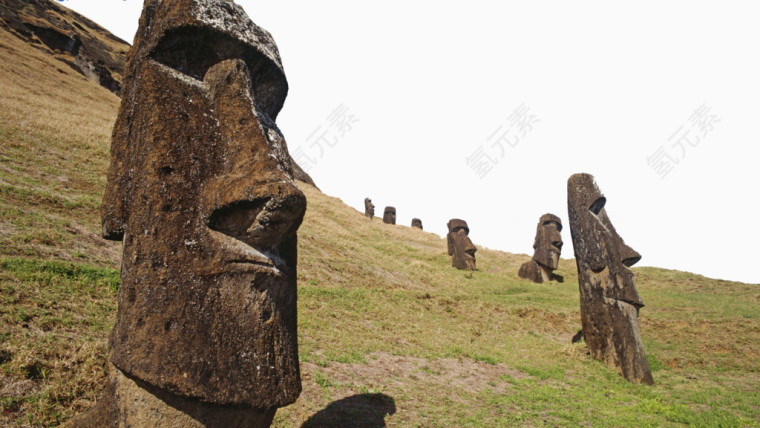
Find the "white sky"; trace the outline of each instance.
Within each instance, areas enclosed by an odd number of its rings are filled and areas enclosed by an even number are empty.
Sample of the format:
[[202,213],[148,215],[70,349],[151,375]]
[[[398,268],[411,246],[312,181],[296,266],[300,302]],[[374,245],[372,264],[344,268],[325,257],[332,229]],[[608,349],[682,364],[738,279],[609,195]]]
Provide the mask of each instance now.
[[[254,22],[271,32],[279,47],[291,90],[278,122],[296,159],[305,154],[315,160],[309,172],[321,189],[363,212],[363,199],[370,196],[380,217],[386,204],[397,207],[397,223],[408,227],[413,217],[421,217],[425,230],[445,236],[447,220],[457,217],[468,221],[473,242],[492,249],[530,254],[539,215],[551,212],[563,219],[564,258],[573,258],[566,203],[566,181],[575,172],[593,173],[607,198],[607,212],[622,238],[644,256],[638,265],[683,270],[717,278],[760,283],[757,259],[760,234],[753,220],[760,205],[757,194],[760,129],[760,61],[758,53],[760,5],[751,2],[645,1],[626,3],[603,1],[494,2],[388,1],[380,3],[349,1],[239,1]],[[85,15],[131,43],[143,2],[139,0],[65,0],[62,4]],[[663,179],[646,162],[660,148],[678,162]],[[341,105],[354,120],[342,136],[326,118]],[[465,160],[480,148],[495,161],[481,158],[490,168],[481,179]],[[530,128],[511,123],[510,116],[520,105],[527,107]],[[702,127],[689,119],[702,104],[709,108]],[[325,129],[334,147],[314,144]],[[512,145],[495,142],[504,131]],[[685,131],[691,143],[678,139]]]

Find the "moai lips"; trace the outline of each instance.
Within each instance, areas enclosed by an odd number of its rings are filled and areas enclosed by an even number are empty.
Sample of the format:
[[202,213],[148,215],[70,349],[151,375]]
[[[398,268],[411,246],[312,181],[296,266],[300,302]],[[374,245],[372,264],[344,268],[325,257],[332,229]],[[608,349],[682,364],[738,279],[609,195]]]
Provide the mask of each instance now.
[[296,331],[296,233],[306,211],[306,199],[294,182],[286,142],[275,121],[287,93],[287,84],[276,45],[268,33],[251,22],[241,7],[228,0],[147,0],[127,66],[122,104],[113,134],[111,162],[102,210],[103,236],[124,242],[118,313],[110,341],[109,359],[122,374],[162,391],[216,405],[271,409],[293,403],[301,392]]
[[558,268],[561,251],[563,244],[561,236],[562,225],[560,218],[552,214],[546,214],[540,217],[538,225],[533,247],[534,253],[532,260],[521,265],[518,274],[521,278],[525,278],[537,283],[547,282],[551,280],[563,280],[560,276],[554,274],[553,271]]
[[387,206],[384,211],[383,220],[383,222],[387,224],[391,224],[395,225],[396,223],[396,211],[395,207]]
[[465,270],[476,270],[475,255],[477,250],[468,237],[469,229],[466,222],[460,219],[451,219],[447,224],[449,231],[447,235],[447,243],[448,253],[452,258],[452,266],[458,269]]
[[605,210],[606,199],[599,189],[593,177],[588,174],[575,174],[568,179],[568,207],[571,232],[578,272],[583,337],[592,356],[619,371],[628,381],[650,385],[654,383],[639,334],[638,311],[644,304],[635,287],[633,273],[629,268],[642,258],[636,251],[626,245],[613,226]]
[[372,203],[370,198],[365,198],[364,202],[365,208],[365,216],[370,219],[373,219],[374,215],[374,210],[375,206]]

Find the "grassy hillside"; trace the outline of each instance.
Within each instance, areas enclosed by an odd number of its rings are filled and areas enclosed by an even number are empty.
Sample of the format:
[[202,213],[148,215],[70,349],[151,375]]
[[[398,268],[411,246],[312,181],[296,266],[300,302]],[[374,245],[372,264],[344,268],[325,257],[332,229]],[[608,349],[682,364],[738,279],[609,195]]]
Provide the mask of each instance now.
[[[538,286],[517,278],[517,269],[529,257],[478,248],[478,272],[468,273],[451,268],[444,239],[430,233],[370,220],[338,200],[302,183],[310,205],[299,233],[299,342],[304,390],[297,403],[277,412],[276,426],[340,426],[344,421],[361,420],[368,426],[541,426],[545,425],[640,426],[760,426],[760,287],[655,268],[635,268],[638,289],[647,305],[641,312],[641,333],[656,383],[653,387],[632,385],[588,356],[582,343],[571,345],[570,340],[580,327],[578,288],[574,260],[562,260],[559,271],[566,282]],[[0,367],[0,425],[55,425],[92,405],[106,376],[106,340],[115,316],[120,245],[100,240],[98,207],[104,186],[110,133],[118,105],[117,97],[0,29]]]
[[101,266],[118,267],[119,245],[100,240],[98,209],[108,164],[111,128],[120,102],[119,98],[42,51],[32,48],[0,27],[0,156],[0,250],[4,254],[86,262]]
[[61,5],[56,0],[0,0],[0,27],[10,31],[33,47],[59,60],[62,67],[73,70],[117,94],[120,90],[126,55],[130,47],[128,43],[115,36],[89,19]]

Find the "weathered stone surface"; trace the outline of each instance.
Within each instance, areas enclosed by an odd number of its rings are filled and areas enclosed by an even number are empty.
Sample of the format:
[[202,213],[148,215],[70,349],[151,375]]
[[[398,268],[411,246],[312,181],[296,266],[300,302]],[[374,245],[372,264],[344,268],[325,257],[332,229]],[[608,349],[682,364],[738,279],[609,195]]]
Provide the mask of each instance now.
[[290,156],[290,162],[292,166],[293,176],[294,179],[304,182],[320,190],[310,175],[299,166],[295,160]]
[[112,365],[104,393],[96,405],[85,414],[74,418],[64,426],[72,428],[119,427],[202,428],[253,427],[266,427],[270,426],[277,409],[257,409],[239,406],[228,406],[201,402],[195,399],[175,395],[135,378],[130,378]]
[[371,202],[370,198],[365,198],[364,202],[365,208],[365,216],[369,218],[369,219],[373,219],[375,211],[374,212],[375,205]]
[[113,134],[110,167],[102,208],[103,236],[124,242],[118,314],[110,340],[109,359],[125,376],[172,395],[215,405],[271,410],[294,402],[301,391],[296,332],[296,233],[305,213],[306,199],[294,182],[286,142],[275,121],[286,96],[287,86],[276,45],[268,33],[251,22],[241,7],[228,0],[147,0],[144,7],[134,47],[129,56],[122,103]]
[[447,235],[447,243],[448,253],[452,258],[452,266],[462,270],[476,270],[475,253],[477,250],[468,237],[469,229],[466,222],[460,219],[451,219],[447,224],[449,232]]
[[593,177],[588,174],[575,174],[568,179],[568,206],[570,226],[578,272],[583,337],[592,356],[618,371],[628,380],[635,383],[654,384],[639,334],[638,311],[644,304],[635,287],[633,273],[629,268],[640,260],[641,256],[626,244],[616,231],[607,215],[605,208],[606,199],[599,189]]
[[534,250],[533,258],[528,262],[524,263],[519,269],[518,275],[522,278],[528,279],[536,283],[541,283],[553,280],[562,281],[562,277],[552,272],[558,268],[561,251],[563,244],[561,236],[562,225],[560,218],[552,214],[544,214],[540,219],[538,224],[533,246]]
[[395,207],[387,206],[384,211],[383,220],[384,223],[389,224],[396,224],[396,211]]
[[411,227],[421,229],[419,230],[423,230],[423,228],[421,220],[417,218],[413,218],[411,223]]

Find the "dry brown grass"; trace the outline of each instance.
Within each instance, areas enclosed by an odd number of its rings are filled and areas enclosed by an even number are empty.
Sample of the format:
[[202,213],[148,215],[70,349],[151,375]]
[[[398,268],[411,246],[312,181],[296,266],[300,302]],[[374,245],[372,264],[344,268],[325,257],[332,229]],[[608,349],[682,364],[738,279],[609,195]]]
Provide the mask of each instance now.
[[115,267],[118,262],[118,245],[99,239],[98,210],[107,171],[111,129],[118,107],[118,97],[80,75],[44,52],[34,49],[0,27],[0,113],[0,224],[0,254],[32,256],[51,259],[75,260]]

